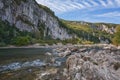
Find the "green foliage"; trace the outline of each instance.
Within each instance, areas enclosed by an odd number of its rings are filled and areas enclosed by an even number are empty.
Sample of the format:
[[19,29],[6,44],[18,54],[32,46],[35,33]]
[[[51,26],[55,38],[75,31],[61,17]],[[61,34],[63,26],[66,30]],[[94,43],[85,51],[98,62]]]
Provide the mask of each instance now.
[[7,45],[3,42],[0,42],[0,46],[3,47]]
[[120,25],[116,27],[116,32],[112,41],[113,41],[113,44],[118,46],[119,44],[120,46]]
[[[23,39],[26,37],[27,38],[29,37],[27,36],[31,36],[29,38],[30,40],[33,34],[26,31],[19,31],[19,29],[18,29],[14,26],[10,26],[10,25],[6,20],[5,22],[0,20],[0,46],[4,46],[10,44],[16,43],[17,46],[17,44],[20,45],[17,43],[21,41],[18,40],[19,39],[21,40],[22,39],[20,38],[17,37],[21,36],[22,37],[23,35],[24,38],[21,38]],[[24,40],[26,41],[23,40],[25,42],[26,42],[27,45],[28,43],[27,39]],[[22,46],[22,43],[19,44],[21,44]],[[19,41],[17,42],[17,40]],[[23,43],[24,44],[26,43]],[[15,40],[16,40],[16,41],[15,41]]]
[[42,39],[44,40],[39,39],[38,41],[37,39],[37,43],[41,43],[39,44],[43,45],[47,44],[50,45],[56,44],[61,41],[58,40],[50,39],[49,40],[45,39],[46,40]]
[[30,44],[30,37],[28,36],[22,37],[24,36],[17,36],[19,37],[15,37],[12,42],[13,42],[13,44],[18,46],[22,46]]
[[64,45],[69,43],[72,44],[81,44],[82,43],[81,39],[77,38],[73,39],[68,39],[64,40],[54,39],[40,39],[35,41],[36,43],[40,43],[41,45],[45,45],[46,44],[51,45],[59,43],[65,44]]
[[[39,39],[43,39],[44,38],[45,24],[44,23],[40,23],[38,24],[39,33],[36,34],[37,35],[36,37],[38,37]],[[40,21],[39,22],[40,22]],[[39,37],[38,37],[39,36]]]
[[11,40],[15,35],[14,36],[15,31],[15,28],[11,26],[10,26],[8,22],[4,22],[0,20],[0,42],[8,44],[12,41]]

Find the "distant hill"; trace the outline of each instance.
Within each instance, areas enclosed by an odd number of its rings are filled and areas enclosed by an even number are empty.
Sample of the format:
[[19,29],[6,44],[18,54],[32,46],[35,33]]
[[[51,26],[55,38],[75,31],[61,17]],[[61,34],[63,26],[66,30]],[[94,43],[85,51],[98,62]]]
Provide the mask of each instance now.
[[91,41],[95,43],[110,43],[112,38],[113,38],[113,34],[117,31],[115,29],[117,25],[118,24],[104,23],[92,23],[81,21],[73,21],[61,20],[61,21],[66,27],[67,28],[69,33],[75,33],[77,36],[78,37],[82,39],[83,40]]

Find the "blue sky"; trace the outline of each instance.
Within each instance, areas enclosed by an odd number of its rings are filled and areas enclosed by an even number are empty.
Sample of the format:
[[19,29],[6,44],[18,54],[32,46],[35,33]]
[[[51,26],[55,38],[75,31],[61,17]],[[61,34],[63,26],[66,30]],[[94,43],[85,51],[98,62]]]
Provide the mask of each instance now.
[[67,20],[83,21],[92,22],[99,22],[114,23],[120,24],[120,0],[36,0],[38,3],[44,5],[48,7],[55,12],[56,16],[58,16],[60,18]]

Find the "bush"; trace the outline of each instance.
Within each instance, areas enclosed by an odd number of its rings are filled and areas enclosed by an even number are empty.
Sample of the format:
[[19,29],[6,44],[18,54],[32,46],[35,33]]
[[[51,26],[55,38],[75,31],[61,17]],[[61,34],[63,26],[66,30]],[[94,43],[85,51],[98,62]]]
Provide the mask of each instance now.
[[20,36],[13,39],[13,44],[19,46],[27,45],[30,44],[30,38],[28,36],[24,37]]
[[3,42],[0,42],[0,47],[3,47],[7,45]]
[[60,40],[56,40],[52,39],[48,40],[47,39],[43,40],[39,39],[41,40],[36,41],[42,45],[48,44],[49,45],[58,44],[56,43],[62,42]]
[[116,32],[112,41],[114,45],[118,45],[116,46],[120,45],[120,25],[116,27]]

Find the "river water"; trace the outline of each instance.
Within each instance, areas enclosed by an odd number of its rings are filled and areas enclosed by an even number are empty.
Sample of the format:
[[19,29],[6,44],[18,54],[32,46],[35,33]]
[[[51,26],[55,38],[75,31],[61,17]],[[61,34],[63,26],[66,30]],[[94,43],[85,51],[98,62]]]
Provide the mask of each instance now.
[[[52,57],[45,54],[48,52],[52,53],[52,49],[50,48],[11,48],[9,49],[0,49],[0,80],[35,80],[36,77],[39,77],[37,75],[42,72],[46,71],[48,69],[53,68],[51,69],[56,68],[62,63],[58,62],[60,60],[59,58],[56,64],[51,65],[50,61],[53,56]],[[46,65],[46,64],[50,66],[49,67],[47,66]],[[45,80],[47,80],[46,78]]]
[[48,52],[52,52],[52,49],[48,48],[12,48],[8,49],[0,49],[0,64],[6,64],[7,63],[21,61],[19,62],[23,61],[32,60],[37,59],[37,58],[42,60],[45,59],[45,53]]

